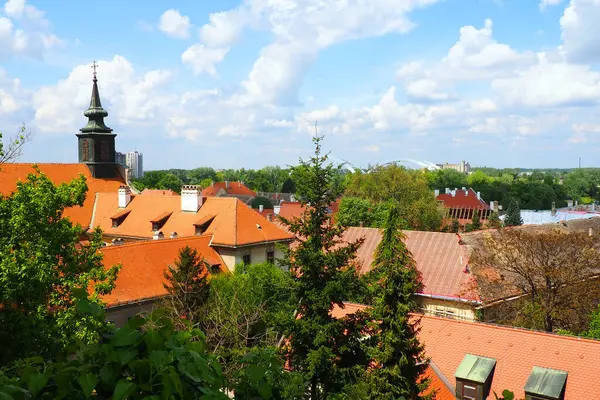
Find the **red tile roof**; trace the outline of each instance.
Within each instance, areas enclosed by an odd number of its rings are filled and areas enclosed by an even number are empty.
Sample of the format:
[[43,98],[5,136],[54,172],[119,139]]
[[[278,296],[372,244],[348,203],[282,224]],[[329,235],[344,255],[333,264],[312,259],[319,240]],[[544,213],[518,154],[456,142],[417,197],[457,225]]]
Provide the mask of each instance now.
[[187,245],[194,249],[212,266],[219,266],[222,271],[227,272],[228,270],[218,253],[210,245],[211,237],[207,235],[185,238],[144,241],[105,247],[100,250],[104,256],[103,263],[107,268],[117,264],[123,265],[116,280],[116,286],[112,293],[102,297],[110,306],[114,306],[162,296],[166,294],[163,284],[165,282],[164,273],[169,265],[177,259],[180,249]]
[[215,182],[213,185],[202,190],[202,196],[209,197],[216,196],[220,190],[224,190],[228,195],[235,196],[243,196],[256,197],[256,193],[242,183],[240,182],[229,182],[228,188],[226,182]]
[[[305,206],[304,206],[299,202],[285,202],[285,201],[280,204],[281,207],[278,215],[289,220],[296,218],[301,218],[305,210]],[[336,214],[339,209],[340,198],[330,204],[331,214]]]
[[[434,368],[441,373],[434,381],[433,386],[445,385],[443,380],[455,384],[455,372],[467,353],[496,359],[497,364],[492,379],[491,389],[499,394],[505,389],[512,391],[518,399],[525,397],[523,389],[534,366],[564,371],[568,372],[565,399],[600,399],[600,381],[597,377],[600,366],[600,341],[559,335],[510,327],[415,314],[420,320],[419,340],[425,347],[426,356],[431,358]],[[331,315],[339,318],[365,308],[364,305],[348,303],[343,310],[335,305]],[[445,393],[440,399],[453,399],[450,393]]]
[[470,188],[465,190],[459,189],[455,189],[455,195],[453,196],[449,193],[443,193],[437,196],[436,200],[444,202],[444,207],[449,208],[459,208],[482,209],[486,210],[490,208],[488,204],[483,200],[478,198],[477,193]]
[[[85,176],[88,187],[88,191],[83,206],[72,207],[66,210],[64,215],[69,218],[72,222],[77,223],[86,228],[89,226],[93,211],[95,195],[100,192],[113,192],[115,197],[119,187],[125,183],[124,178],[120,176],[113,179],[98,179],[93,177],[85,164],[37,164],[41,172],[47,175],[54,184],[59,184],[68,182],[81,175]],[[9,163],[3,164],[0,168],[0,193],[7,195],[15,190],[17,181],[25,181],[28,173],[34,173],[33,164],[25,164]]]
[[179,195],[175,192],[169,189],[165,190],[155,189],[144,189],[141,193],[141,195],[148,196],[177,196]]
[[[99,226],[106,234],[114,236],[142,238],[151,238],[153,234],[151,221],[170,212],[171,214],[160,229],[166,236],[175,231],[179,237],[191,236],[195,235],[195,224],[202,220],[207,223],[209,218],[215,216],[204,233],[213,235],[212,245],[235,246],[241,246],[264,242],[293,240],[293,236],[284,231],[255,212],[235,197],[208,197],[197,212],[181,212],[181,196],[132,196],[130,202],[125,209],[118,208],[118,194],[114,193],[99,193],[97,197],[93,226]],[[121,210],[132,210],[117,228],[113,228],[111,217]]]
[[517,399],[524,398],[523,388],[534,366],[568,371],[565,399],[600,399],[600,381],[597,377],[600,370],[600,341],[569,337],[535,331],[429,316],[422,316],[421,323],[420,340],[425,346],[426,355],[431,358],[442,373],[450,382],[454,383],[454,373],[467,353],[496,359],[497,363],[493,377],[491,389],[499,394],[505,389],[513,391]]
[[[466,247],[459,244],[459,239],[456,234],[448,233],[413,231],[403,231],[407,237],[406,244],[408,249],[412,254],[415,260],[417,268],[422,273],[423,285],[423,293],[428,294],[476,300],[478,295],[466,291],[470,286],[472,275],[464,270],[468,262]],[[382,237],[381,230],[376,228],[364,228],[352,227],[347,229],[343,237],[344,241],[351,242],[363,237],[365,241],[358,251],[357,256],[360,267],[360,273],[364,274],[370,271],[375,251]]]

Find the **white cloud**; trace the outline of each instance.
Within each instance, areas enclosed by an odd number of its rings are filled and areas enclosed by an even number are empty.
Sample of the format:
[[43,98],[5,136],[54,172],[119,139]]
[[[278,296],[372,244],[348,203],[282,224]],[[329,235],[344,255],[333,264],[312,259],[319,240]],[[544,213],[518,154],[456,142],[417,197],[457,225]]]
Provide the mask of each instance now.
[[563,1],[561,0],[541,0],[539,4],[539,8],[543,11],[549,6],[554,6],[559,4]]
[[189,38],[189,33],[191,26],[190,20],[188,16],[182,16],[177,9],[169,9],[162,14],[159,21],[158,28],[163,32],[169,36],[180,39],[185,39]]
[[576,144],[580,144],[587,143],[593,140],[596,141],[600,138],[600,124],[592,124],[586,123],[584,124],[573,124],[572,127],[573,135],[569,138],[569,142]]
[[596,0],[571,0],[568,6],[565,10],[560,20],[563,44],[561,48],[568,60],[574,62],[596,62],[600,60],[600,26],[598,22],[600,19],[600,1]]
[[424,102],[446,101],[455,98],[455,97],[448,93],[440,90],[438,82],[431,79],[418,79],[418,80],[411,82],[406,85],[406,93],[409,101],[417,103]]
[[15,113],[23,109],[27,106],[28,97],[28,93],[22,88],[20,79],[10,78],[6,72],[0,67],[0,117],[11,120],[10,125],[22,122],[22,121],[13,120]]
[[209,23],[200,28],[199,33],[201,39],[203,43],[210,47],[228,47],[234,44],[242,32],[249,21],[250,15],[242,8],[224,12],[213,13],[209,15]]
[[205,72],[213,76],[217,76],[217,71],[215,65],[221,62],[224,58],[229,50],[229,48],[209,48],[202,44],[194,44],[187,49],[181,56],[182,62],[191,66],[194,73],[196,74],[200,74]]
[[[149,122],[153,123],[169,105],[175,100],[170,96],[160,92],[160,88],[169,80],[171,73],[167,71],[156,70],[140,74],[136,72],[131,64],[126,58],[117,55],[111,60],[106,61],[102,60],[98,61],[98,72],[100,93],[104,108],[108,110],[110,115],[107,121],[109,127],[113,123],[124,125],[135,123],[142,124]],[[91,74],[90,65],[78,65],[72,70],[68,77],[59,81],[56,85],[43,87],[33,94],[32,105],[35,111],[35,123],[40,132],[72,132],[84,125],[83,111],[88,107],[91,91]]]

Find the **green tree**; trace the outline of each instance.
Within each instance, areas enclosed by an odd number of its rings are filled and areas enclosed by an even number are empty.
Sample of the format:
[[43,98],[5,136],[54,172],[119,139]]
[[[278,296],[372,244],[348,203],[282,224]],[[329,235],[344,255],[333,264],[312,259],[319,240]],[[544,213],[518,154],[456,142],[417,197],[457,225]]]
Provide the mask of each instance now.
[[505,216],[504,223],[505,226],[518,226],[523,224],[523,220],[522,220],[518,201],[513,198],[510,202]]
[[583,332],[582,336],[595,339],[600,339],[600,305],[598,305],[597,309],[590,314],[588,328],[587,330]]
[[335,305],[344,308],[343,301],[348,298],[349,290],[358,280],[356,269],[352,265],[356,252],[362,241],[345,243],[340,239],[345,229],[339,225],[329,226],[328,206],[341,194],[335,180],[340,168],[328,163],[328,155],[321,152],[322,136],[316,135],[313,139],[316,154],[307,162],[300,160],[301,167],[294,170],[298,194],[306,208],[302,218],[294,221],[283,220],[292,232],[299,238],[296,246],[286,250],[282,264],[289,267],[297,283],[296,290],[298,301],[297,311],[300,316],[287,325],[286,333],[289,339],[288,356],[291,369],[300,373],[308,384],[308,395],[313,400],[324,399],[341,393],[348,387],[355,384],[362,376],[368,362],[363,352],[360,340],[365,325],[364,320],[355,317],[336,319],[330,313]]
[[472,219],[470,226],[471,230],[473,230],[473,231],[481,229],[482,225],[480,220],[479,211],[474,209]]
[[110,292],[114,286],[118,267],[104,268],[101,254],[97,250],[103,245],[100,230],[95,231],[88,246],[80,246],[79,241],[84,232],[80,225],[74,226],[69,219],[63,218],[64,208],[81,206],[86,196],[87,187],[84,176],[56,186],[35,167],[37,173],[28,175],[24,182],[18,182],[16,190],[8,196],[0,196],[0,221],[4,231],[0,239],[0,322],[0,342],[6,344],[0,354],[0,364],[19,357],[29,355],[51,356],[80,341],[87,343],[97,341],[106,322],[97,314],[89,315],[82,319],[76,316],[74,304],[74,293],[78,288],[91,289],[90,301],[98,307],[103,304],[99,296]]
[[208,274],[210,270],[209,266],[199,255],[196,249],[185,246],[179,250],[178,258],[173,265],[169,265],[164,275],[166,282],[163,284],[168,294],[164,300],[168,310],[175,315],[174,321],[184,318],[196,324],[199,320],[199,312],[202,306],[207,302],[209,294]]
[[432,189],[437,189],[443,191],[447,188],[453,189],[461,187],[466,186],[467,182],[467,175],[452,169],[442,169],[435,171],[429,171],[429,177],[430,185]]
[[172,173],[168,173],[161,178],[156,184],[156,188],[164,190],[169,189],[177,193],[180,193],[183,182],[179,177]]
[[368,200],[355,197],[348,197],[344,196],[341,200],[337,215],[336,216],[336,221],[341,225],[350,227],[365,226],[371,226],[373,219],[373,215],[372,211],[373,207],[372,203]]
[[273,209],[273,205],[270,200],[264,197],[258,196],[253,199],[251,203],[251,207],[255,209],[257,209],[262,205],[264,209]]
[[13,137],[9,138],[8,144],[4,144],[2,140],[3,136],[1,131],[0,133],[0,164],[8,162],[13,162],[17,160],[22,153],[23,146],[31,139],[31,132],[26,129],[25,125],[22,125],[19,129],[18,133]]
[[487,227],[491,229],[494,229],[499,228],[502,226],[502,222],[499,217],[497,212],[493,211],[490,215],[488,219]]
[[427,366],[423,347],[418,340],[418,320],[412,319],[410,313],[416,311],[417,307],[413,295],[420,290],[420,278],[414,261],[404,242],[405,237],[400,228],[401,222],[397,211],[394,206],[390,211],[382,239],[376,250],[370,279],[376,287],[376,297],[369,317],[373,321],[370,353],[373,361],[378,367],[371,370],[367,378],[369,388],[368,399],[423,399],[432,397],[420,395],[427,389],[429,382],[423,379],[423,374]]

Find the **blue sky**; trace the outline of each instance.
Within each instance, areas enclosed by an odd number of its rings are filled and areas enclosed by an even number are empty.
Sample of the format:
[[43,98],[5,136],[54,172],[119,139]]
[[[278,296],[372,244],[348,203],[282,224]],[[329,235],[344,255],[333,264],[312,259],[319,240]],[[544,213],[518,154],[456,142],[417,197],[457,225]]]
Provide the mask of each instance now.
[[325,137],[325,146],[336,157],[360,166],[408,158],[433,162],[470,161],[472,165],[502,167],[573,167],[581,156],[583,166],[600,166],[596,155],[600,149],[600,69],[600,1],[591,0],[245,0],[122,1],[85,2],[73,0],[0,0],[0,131],[9,136],[24,122],[34,133],[21,159],[28,162],[76,162],[76,131],[86,123],[82,114],[90,101],[92,62],[97,60],[101,99],[109,114],[106,123],[116,131],[118,151],[143,151],[146,169],[210,167],[232,168],[295,164],[299,157],[310,157],[315,120]]

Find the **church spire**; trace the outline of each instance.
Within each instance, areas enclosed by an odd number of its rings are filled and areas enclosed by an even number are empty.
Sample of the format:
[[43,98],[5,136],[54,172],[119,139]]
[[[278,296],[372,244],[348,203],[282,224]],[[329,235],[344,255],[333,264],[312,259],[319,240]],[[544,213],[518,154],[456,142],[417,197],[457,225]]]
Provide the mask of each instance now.
[[81,132],[86,133],[108,133],[112,132],[112,129],[106,126],[103,119],[108,116],[108,112],[102,108],[97,82],[96,70],[97,66],[96,62],[92,63],[93,73],[93,83],[91,99],[89,108],[84,112],[84,116],[88,117],[88,122],[86,126],[80,129]]

